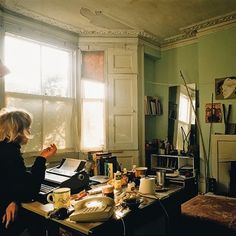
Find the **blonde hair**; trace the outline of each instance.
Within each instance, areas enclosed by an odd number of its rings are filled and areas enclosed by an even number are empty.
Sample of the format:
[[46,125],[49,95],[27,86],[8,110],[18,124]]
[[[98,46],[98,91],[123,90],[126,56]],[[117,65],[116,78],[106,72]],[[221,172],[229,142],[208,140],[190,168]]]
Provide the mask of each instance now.
[[8,109],[5,108],[0,111],[0,141],[6,140],[9,142],[16,142],[20,144],[26,139],[29,139],[33,137],[30,134],[30,129],[29,131],[32,122],[32,118],[30,114],[27,112],[22,110]]

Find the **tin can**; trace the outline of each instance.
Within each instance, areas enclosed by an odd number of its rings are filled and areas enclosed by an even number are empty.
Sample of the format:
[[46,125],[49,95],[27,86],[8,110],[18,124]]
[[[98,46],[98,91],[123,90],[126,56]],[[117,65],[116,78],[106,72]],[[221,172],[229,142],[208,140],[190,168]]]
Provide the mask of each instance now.
[[165,187],[165,174],[166,174],[165,170],[158,170],[156,173],[156,181],[158,186]]

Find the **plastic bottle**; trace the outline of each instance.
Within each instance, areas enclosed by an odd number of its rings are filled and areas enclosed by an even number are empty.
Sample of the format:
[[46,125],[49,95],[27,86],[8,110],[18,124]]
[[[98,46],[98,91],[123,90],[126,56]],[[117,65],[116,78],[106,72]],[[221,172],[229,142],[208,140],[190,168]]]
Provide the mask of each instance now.
[[120,171],[117,171],[115,174],[114,186],[115,190],[120,190],[122,187],[122,176]]

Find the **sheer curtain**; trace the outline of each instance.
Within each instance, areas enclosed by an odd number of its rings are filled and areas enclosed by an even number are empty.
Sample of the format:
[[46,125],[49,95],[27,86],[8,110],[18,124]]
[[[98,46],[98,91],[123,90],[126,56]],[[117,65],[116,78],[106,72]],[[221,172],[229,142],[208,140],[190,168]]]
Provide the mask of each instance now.
[[75,51],[51,45],[38,41],[34,41],[28,38],[24,38],[11,34],[6,34],[4,46],[5,62],[11,72],[5,80],[5,86],[6,106],[24,109],[31,113],[33,117],[32,133],[35,137],[25,147],[25,152],[36,152],[47,146],[51,143],[55,143],[58,147],[59,151],[73,151],[78,150],[78,143],[77,114],[75,92],[75,75],[74,71],[75,59]]

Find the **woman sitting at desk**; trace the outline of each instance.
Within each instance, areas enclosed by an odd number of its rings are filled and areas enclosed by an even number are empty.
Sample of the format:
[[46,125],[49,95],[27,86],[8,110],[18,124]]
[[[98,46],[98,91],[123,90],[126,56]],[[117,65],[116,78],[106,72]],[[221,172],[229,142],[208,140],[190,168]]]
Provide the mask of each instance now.
[[41,184],[44,179],[45,171],[46,167],[45,166],[46,160],[54,155],[57,149],[55,144],[53,144],[49,147],[41,151],[40,156],[37,157],[32,167],[31,172],[27,172],[21,152],[21,145],[25,145],[31,137],[30,130],[32,119],[30,115],[26,112],[20,110],[8,111],[4,109],[0,111],[0,159],[1,163],[0,168],[0,186],[1,190],[0,197],[0,217],[1,221],[0,226],[0,236],[11,235],[17,236],[24,230],[26,222],[20,216],[20,203],[26,201],[31,201],[36,196],[40,189]]

